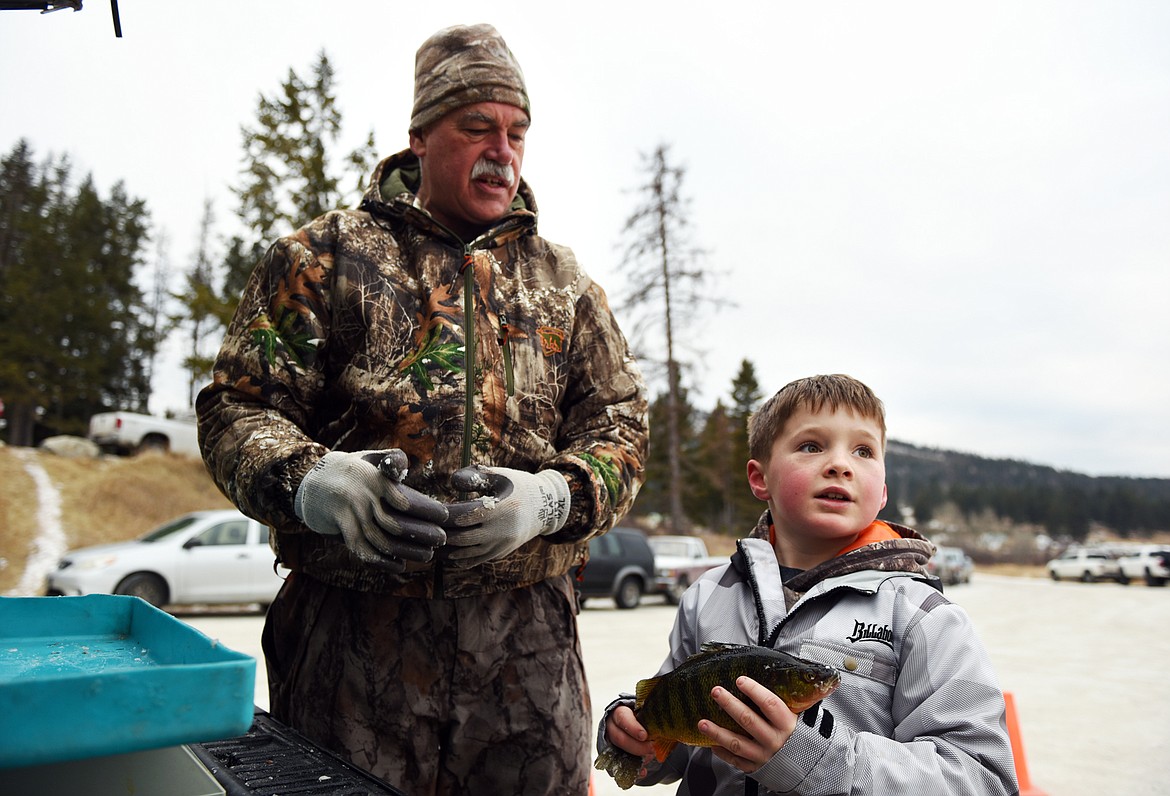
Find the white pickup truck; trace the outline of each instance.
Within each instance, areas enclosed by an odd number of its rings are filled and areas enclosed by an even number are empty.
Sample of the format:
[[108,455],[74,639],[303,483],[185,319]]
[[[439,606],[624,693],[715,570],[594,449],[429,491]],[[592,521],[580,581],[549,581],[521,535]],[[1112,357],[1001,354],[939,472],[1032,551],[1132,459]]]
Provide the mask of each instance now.
[[118,411],[95,414],[90,419],[88,437],[104,451],[126,455],[152,450],[198,457],[200,453],[197,437],[197,428],[194,420],[170,419],[135,413]]
[[686,590],[701,574],[714,567],[727,563],[729,557],[710,556],[703,540],[699,537],[675,535],[649,536],[647,540],[655,556],[655,582],[654,591],[664,595],[668,603],[676,606]]
[[1170,579],[1170,545],[1150,545],[1141,547],[1118,558],[1117,563],[1121,571],[1120,580],[1124,583],[1138,579],[1144,579],[1149,586],[1164,586]]

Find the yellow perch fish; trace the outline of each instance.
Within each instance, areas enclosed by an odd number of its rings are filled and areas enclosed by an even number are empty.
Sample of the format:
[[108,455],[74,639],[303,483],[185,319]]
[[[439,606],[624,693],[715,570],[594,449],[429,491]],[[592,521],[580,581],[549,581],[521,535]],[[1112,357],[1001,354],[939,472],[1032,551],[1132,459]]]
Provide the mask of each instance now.
[[[738,724],[714,702],[710,691],[719,684],[749,706],[755,704],[734,685],[739,676],[748,676],[779,696],[793,713],[800,713],[830,694],[840,684],[840,675],[834,668],[765,647],[715,642],[709,642],[674,670],[662,676],[640,681],[636,688],[635,716],[646,729],[658,760],[663,762],[679,742],[693,746],[713,746],[713,742],[697,729],[698,722],[705,718],[729,730],[742,731]],[[634,784],[641,766],[640,757],[615,747],[598,755],[594,767],[610,774],[621,788],[627,789]]]

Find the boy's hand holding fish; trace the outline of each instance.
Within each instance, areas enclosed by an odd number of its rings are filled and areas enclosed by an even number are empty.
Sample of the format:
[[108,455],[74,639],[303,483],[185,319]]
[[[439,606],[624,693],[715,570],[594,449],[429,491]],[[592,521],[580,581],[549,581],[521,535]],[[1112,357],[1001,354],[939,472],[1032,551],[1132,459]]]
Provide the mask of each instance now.
[[613,748],[599,754],[594,767],[608,772],[623,789],[634,785],[645,757],[651,755],[664,762],[678,743],[713,748],[714,755],[748,773],[756,771],[782,747],[794,730],[797,713],[820,701],[839,685],[840,675],[831,667],[768,648],[709,641],[675,669],[663,675],[638,682],[635,707],[617,706],[606,722],[606,737]]
[[645,727],[639,723],[632,709],[623,705],[616,708],[606,722],[606,734],[612,744],[624,751],[641,758],[654,754],[653,744],[648,740],[648,733]]
[[736,721],[745,734],[726,729],[706,718],[698,723],[699,730],[714,742],[712,751],[717,757],[747,773],[754,772],[775,755],[791,736],[796,726],[797,717],[781,698],[764,686],[747,676],[740,676],[735,686],[754,703],[755,709],[721,686],[712,689],[712,698],[723,710]]
[[[706,718],[699,721],[696,728],[712,741],[712,751],[717,757],[747,773],[752,773],[775,755],[793,733],[798,718],[777,695],[750,677],[742,676],[736,680],[736,687],[755,704],[756,710],[719,685],[712,689],[711,696],[715,703],[737,722],[744,734],[723,728]],[[646,728],[640,724],[631,708],[621,705],[613,713],[607,723],[607,736],[612,743],[625,751],[642,758],[655,753],[654,746],[649,740]]]

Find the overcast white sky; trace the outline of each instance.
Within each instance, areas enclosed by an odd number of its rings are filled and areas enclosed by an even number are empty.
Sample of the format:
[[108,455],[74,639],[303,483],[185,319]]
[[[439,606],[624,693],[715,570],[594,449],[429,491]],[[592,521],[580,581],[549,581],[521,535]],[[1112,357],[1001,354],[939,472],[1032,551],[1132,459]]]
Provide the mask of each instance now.
[[[405,147],[415,49],[430,33],[453,23],[491,22],[500,30],[525,69],[534,115],[523,172],[540,202],[542,234],[570,246],[616,302],[624,286],[617,247],[641,177],[639,155],[666,141],[685,173],[696,237],[738,308],[686,326],[709,352],[692,377],[698,406],[708,409],[727,395],[742,358],[752,361],[767,395],[797,376],[845,371],[869,383],[886,403],[892,438],[1094,474],[1170,476],[1170,2],[1132,0],[1005,2],[616,2],[406,3],[318,0],[119,0],[124,38],[114,38],[108,2],[89,0],[82,12],[0,11],[0,152],[27,137],[38,157],[66,153],[106,191],[117,179],[149,204],[176,270],[190,266],[204,198],[210,196],[225,227],[236,209],[228,187],[239,179],[241,125],[253,123],[258,93],[275,91],[290,68],[305,76],[322,48],[334,64],[349,149],[372,129],[383,155]],[[187,397],[182,375],[173,372],[156,385],[155,411],[181,407]]]

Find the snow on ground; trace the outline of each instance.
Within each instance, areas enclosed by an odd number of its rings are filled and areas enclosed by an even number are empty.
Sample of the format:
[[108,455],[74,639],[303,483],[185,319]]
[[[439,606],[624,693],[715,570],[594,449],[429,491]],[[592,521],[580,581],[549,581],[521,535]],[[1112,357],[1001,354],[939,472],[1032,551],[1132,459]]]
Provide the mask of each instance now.
[[38,461],[36,452],[28,449],[13,449],[13,453],[19,458],[35,485],[38,503],[37,522],[40,532],[34,543],[25,567],[22,578],[16,587],[8,592],[7,596],[34,596],[42,593],[47,576],[67,549],[67,542],[62,524],[61,505],[61,496],[48,474]]

